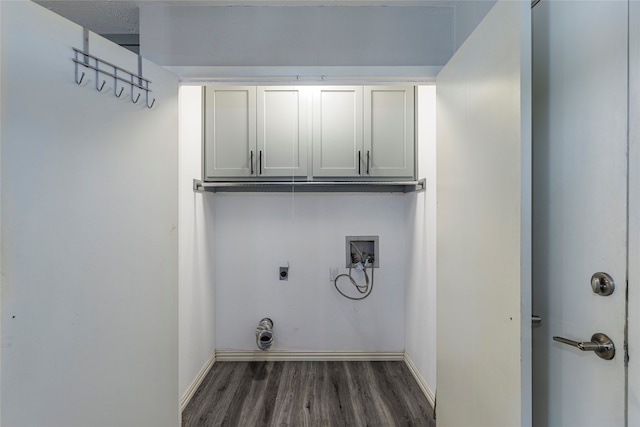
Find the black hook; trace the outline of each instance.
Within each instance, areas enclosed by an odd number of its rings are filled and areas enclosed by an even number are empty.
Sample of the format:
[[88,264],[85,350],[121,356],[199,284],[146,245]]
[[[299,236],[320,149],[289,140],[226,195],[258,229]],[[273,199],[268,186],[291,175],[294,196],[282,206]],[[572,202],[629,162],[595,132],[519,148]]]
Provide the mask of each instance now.
[[133,99],[132,97],[132,102],[135,103],[137,103],[141,95],[139,92],[138,95],[136,99],[134,101]]
[[151,105],[148,105],[148,100],[147,102],[147,106],[150,110],[152,108],[155,103],[155,99],[156,101],[155,97],[152,101]]
[[85,72],[82,72],[82,74],[79,81],[77,79],[77,73],[76,76],[76,82],[79,86],[81,84],[85,76]]
[[96,84],[96,88],[100,93],[104,87],[106,83],[106,80],[103,80],[102,84],[98,89],[97,81]]
[[114,95],[118,98],[120,98],[124,90],[124,87],[121,87],[121,89],[119,93],[118,93]]

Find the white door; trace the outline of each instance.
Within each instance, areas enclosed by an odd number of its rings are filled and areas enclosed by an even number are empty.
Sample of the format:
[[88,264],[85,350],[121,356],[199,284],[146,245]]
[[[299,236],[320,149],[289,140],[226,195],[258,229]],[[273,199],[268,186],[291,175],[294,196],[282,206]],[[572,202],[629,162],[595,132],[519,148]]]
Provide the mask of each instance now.
[[528,2],[499,1],[440,73],[437,80],[437,326],[437,419],[439,427],[488,426],[531,426],[530,316],[531,268],[530,254],[531,240],[530,76],[531,10]]
[[414,174],[414,109],[414,86],[364,86],[364,149],[363,158],[366,176],[413,178]]
[[[628,3],[624,1],[542,1],[533,8],[533,70],[534,232],[534,312],[542,318],[542,324],[533,328],[534,425],[554,427],[625,426],[625,319],[627,211],[627,111]],[[606,361],[593,351],[582,351],[569,343],[554,341],[553,336],[590,343],[595,333],[603,333],[611,339],[615,347],[615,357]],[[601,296],[593,292],[591,281],[593,273],[607,272],[615,282],[615,291],[610,296]]]
[[[178,170],[177,76],[143,59],[143,75],[152,81],[148,109],[145,94],[139,95],[130,85],[80,67],[81,85],[75,83],[72,47],[83,49],[83,29],[33,2],[3,2],[0,56],[2,65],[1,120],[1,228],[2,232],[1,281],[1,425],[14,427],[63,426],[176,427],[179,423],[178,386]],[[138,56],[93,33],[88,34],[89,53],[131,71],[138,72]]]
[[307,147],[308,143],[307,126],[307,89],[302,87],[288,87],[274,86],[270,87],[257,87],[257,153],[258,157],[257,176],[270,177],[307,177]]

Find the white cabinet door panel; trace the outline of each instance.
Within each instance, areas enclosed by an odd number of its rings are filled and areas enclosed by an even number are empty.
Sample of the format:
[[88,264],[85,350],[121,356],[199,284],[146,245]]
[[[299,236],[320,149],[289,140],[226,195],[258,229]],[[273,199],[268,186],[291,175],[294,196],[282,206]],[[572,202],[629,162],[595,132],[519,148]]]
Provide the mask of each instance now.
[[258,163],[257,170],[258,176],[272,177],[307,176],[307,146],[308,142],[307,129],[307,89],[302,87],[275,87],[258,87],[257,94],[257,117],[258,133],[257,137],[258,157]]
[[387,86],[383,87],[367,86],[364,90],[364,133],[365,149],[364,158],[366,174],[371,176],[388,177],[405,177],[409,178],[414,176],[414,86]]
[[205,86],[205,108],[204,161],[205,179],[220,177],[249,177],[255,175],[256,138],[256,87],[221,87]]
[[362,121],[363,103],[361,86],[338,86],[336,87],[322,87],[315,90],[313,96],[313,175],[319,177],[356,177],[363,173],[363,165],[361,161],[361,156],[363,148]]

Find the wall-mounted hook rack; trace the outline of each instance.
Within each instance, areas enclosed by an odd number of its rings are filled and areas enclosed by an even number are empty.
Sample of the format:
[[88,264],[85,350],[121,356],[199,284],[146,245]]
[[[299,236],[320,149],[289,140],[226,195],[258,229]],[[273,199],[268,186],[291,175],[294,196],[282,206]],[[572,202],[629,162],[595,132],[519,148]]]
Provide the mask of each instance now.
[[108,79],[112,77],[114,86],[114,94],[117,98],[121,97],[127,84],[130,88],[131,96],[131,101],[136,105],[140,99],[142,92],[145,92],[146,106],[151,109],[155,103],[155,98],[153,98],[150,104],[149,100],[151,91],[150,86],[151,81],[143,77],[141,71],[142,65],[140,56],[138,63],[139,73],[132,72],[92,55],[88,51],[88,33],[85,29],[85,36],[84,51],[73,47],[74,55],[73,61],[75,65],[75,82],[80,86],[84,80],[86,74],[83,70],[79,78],[80,67],[95,71],[95,80],[96,90],[100,93],[104,89]]

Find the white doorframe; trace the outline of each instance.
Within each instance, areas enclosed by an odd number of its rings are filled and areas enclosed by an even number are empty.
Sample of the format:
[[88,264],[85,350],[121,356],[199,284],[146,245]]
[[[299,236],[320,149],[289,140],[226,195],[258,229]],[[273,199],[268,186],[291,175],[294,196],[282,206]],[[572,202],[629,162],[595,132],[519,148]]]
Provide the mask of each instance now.
[[629,165],[628,236],[628,321],[627,344],[630,357],[627,374],[627,426],[640,426],[640,274],[640,24],[640,2],[630,0],[629,6]]

